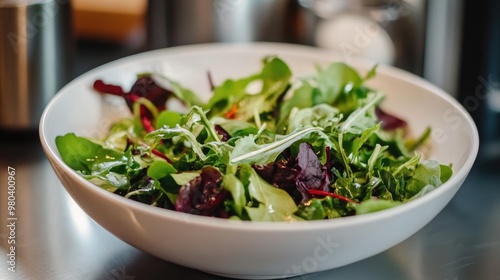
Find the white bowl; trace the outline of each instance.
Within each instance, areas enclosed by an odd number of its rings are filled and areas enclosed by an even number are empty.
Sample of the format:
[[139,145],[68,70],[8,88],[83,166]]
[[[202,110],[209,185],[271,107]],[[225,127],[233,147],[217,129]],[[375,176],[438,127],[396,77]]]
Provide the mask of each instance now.
[[[419,230],[438,214],[457,192],[472,166],[477,154],[479,142],[476,128],[469,115],[458,102],[443,91],[416,76],[389,66],[380,66],[376,77],[370,82],[371,86],[388,94],[383,107],[407,120],[413,132],[420,133],[429,125],[433,128],[431,157],[445,164],[453,163],[454,174],[448,182],[422,197],[397,207],[374,213],[331,220],[296,223],[272,222],[242,222],[198,216],[157,208],[127,199],[99,188],[81,177],[62,161],[55,144],[56,136],[72,132],[82,136],[96,137],[103,133],[112,122],[129,111],[120,97],[102,96],[91,90],[95,79],[120,84],[127,90],[135,80],[135,74],[146,71],[159,70],[197,92],[208,96],[209,88],[206,74],[209,70],[215,82],[219,83],[229,77],[235,78],[259,71],[262,57],[276,53],[287,62],[296,76],[313,73],[315,64],[326,65],[330,62],[344,60],[339,54],[310,47],[267,43],[255,43],[241,45],[207,44],[164,49],[132,56],[104,65],[81,76],[64,87],[45,109],[40,124],[40,137],[45,152],[54,170],[69,194],[90,217],[117,237],[133,246],[167,261],[215,274],[238,278],[278,278],[330,269],[352,263],[379,253],[401,242]],[[374,65],[368,61],[347,61],[364,74]]]

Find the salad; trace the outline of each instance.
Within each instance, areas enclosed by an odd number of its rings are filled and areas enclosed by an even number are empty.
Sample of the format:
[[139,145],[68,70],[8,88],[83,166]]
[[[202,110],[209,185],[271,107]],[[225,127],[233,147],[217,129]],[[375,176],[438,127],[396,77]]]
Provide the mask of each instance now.
[[156,73],[140,73],[130,90],[98,80],[93,84],[97,94],[110,94],[124,99],[131,111],[130,117],[123,118],[111,126],[108,133],[100,139],[90,139],[70,133],[56,137],[56,144],[63,161],[83,177],[109,191],[127,198],[158,207],[198,215],[232,219],[258,221],[294,221],[331,219],[373,212],[393,207],[422,196],[438,187],[452,176],[452,167],[426,158],[419,152],[430,136],[431,128],[426,129],[419,137],[409,138],[408,124],[403,120],[380,109],[384,94],[367,86],[365,82],[376,75],[376,66],[363,76],[350,66],[339,62],[333,63],[309,76],[294,79],[287,63],[275,55],[263,58],[261,71],[249,76],[227,80],[219,85],[211,85],[212,97],[204,103],[195,93],[173,80]]

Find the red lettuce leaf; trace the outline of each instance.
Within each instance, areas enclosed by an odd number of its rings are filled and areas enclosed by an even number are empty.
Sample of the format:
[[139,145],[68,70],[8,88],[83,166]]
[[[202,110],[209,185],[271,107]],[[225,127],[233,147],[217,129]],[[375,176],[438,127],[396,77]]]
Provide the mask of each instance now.
[[[286,190],[297,201],[307,201],[313,197],[308,190],[315,190],[325,192],[330,192],[329,187],[333,176],[330,169],[330,149],[326,148],[328,156],[326,165],[322,165],[320,160],[309,143],[301,143],[299,146],[299,151],[296,158],[282,159],[276,162],[263,165],[254,165],[253,167],[262,178],[269,183],[279,188]],[[298,192],[300,194],[298,200],[295,194]]]
[[381,120],[381,128],[385,130],[394,130],[399,128],[403,128],[407,126],[407,122],[393,115],[391,115],[381,109],[381,108],[377,107],[375,112],[377,117],[380,122]]
[[221,173],[215,167],[206,166],[201,171],[200,175],[192,180],[187,184],[181,187],[175,204],[175,209],[180,212],[206,216],[224,217],[225,215],[223,208],[224,202],[228,194],[226,190],[221,187],[222,177]]

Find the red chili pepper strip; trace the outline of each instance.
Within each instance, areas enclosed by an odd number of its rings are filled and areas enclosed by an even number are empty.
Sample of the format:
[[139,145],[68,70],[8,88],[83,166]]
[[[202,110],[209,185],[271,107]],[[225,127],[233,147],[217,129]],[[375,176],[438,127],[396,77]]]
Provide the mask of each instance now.
[[164,154],[158,150],[156,149],[152,149],[152,153],[161,158],[165,159],[168,163],[172,164],[173,162]]
[[319,190],[310,189],[306,190],[312,195],[326,196],[330,196],[334,198],[337,198],[343,201],[350,203],[356,203],[356,202],[348,198],[338,194],[323,191]]
[[152,125],[151,120],[146,117],[147,116],[142,116],[141,119],[142,124],[146,132],[149,133],[155,130],[154,126]]
[[108,93],[114,95],[123,96],[126,94],[125,93],[121,87],[116,85],[108,84],[105,83],[101,80],[96,80],[93,85],[93,88],[97,91],[101,93]]
[[236,115],[238,111],[238,106],[235,104],[233,104],[230,110],[224,114],[224,117],[227,119],[236,119]]

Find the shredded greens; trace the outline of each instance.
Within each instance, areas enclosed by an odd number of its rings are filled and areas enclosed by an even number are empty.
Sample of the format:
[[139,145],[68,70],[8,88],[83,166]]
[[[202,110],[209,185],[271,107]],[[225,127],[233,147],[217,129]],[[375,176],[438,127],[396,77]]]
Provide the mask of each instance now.
[[[424,158],[418,151],[427,141],[431,134],[431,128],[427,128],[419,137],[409,139],[407,122],[384,111],[380,107],[385,95],[366,86],[365,81],[376,76],[376,66],[363,77],[353,68],[343,63],[332,63],[325,69],[317,68],[317,74],[295,80],[287,64],[277,56],[263,58],[263,66],[260,72],[238,79],[229,79],[213,88],[213,97],[207,102],[202,102],[197,95],[171,79],[155,73],[141,73],[129,92],[99,80],[93,85],[97,92],[124,97],[131,111],[131,116],[116,122],[102,139],[89,139],[70,133],[56,138],[56,144],[65,163],[85,178],[112,192],[137,201],[168,209],[199,215],[254,221],[293,221],[330,219],[384,210],[417,198],[437,188],[452,176],[452,167]],[[169,99],[176,99],[186,105],[182,114],[178,108],[167,108]],[[257,91],[249,92],[250,85],[258,83],[260,87]]]

